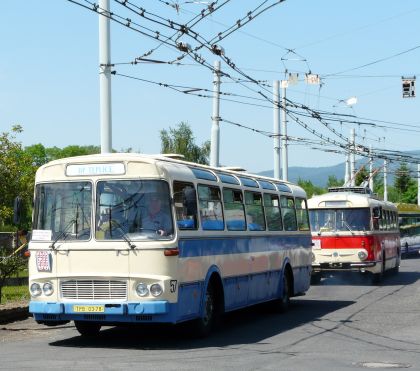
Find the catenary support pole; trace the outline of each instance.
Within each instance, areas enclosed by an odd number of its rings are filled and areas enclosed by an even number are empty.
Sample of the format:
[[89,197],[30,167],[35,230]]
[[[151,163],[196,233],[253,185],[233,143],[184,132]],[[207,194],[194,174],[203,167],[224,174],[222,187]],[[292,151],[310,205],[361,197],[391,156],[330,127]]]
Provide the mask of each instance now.
[[110,40],[110,20],[106,15],[110,15],[110,4],[109,0],[100,0],[98,9],[99,17],[99,53],[100,99],[100,116],[101,138],[101,153],[112,153],[112,120],[111,97],[111,63]]
[[351,186],[355,186],[355,176],[356,172],[355,165],[355,128],[351,129],[350,149],[350,172],[351,182]]
[[374,191],[373,173],[373,160],[372,151],[372,147],[370,144],[369,153],[369,187],[372,192]]
[[220,61],[214,61],[213,96],[213,105],[212,122],[211,137],[210,160],[210,165],[215,167],[219,166],[220,131],[219,123],[220,119],[219,111],[220,107]]
[[280,106],[279,108],[280,102],[280,90],[279,86],[280,82],[278,80],[274,80],[273,83],[273,129],[274,135],[273,139],[274,165],[274,178],[280,179],[281,173],[280,175],[281,170],[280,155]]
[[420,205],[420,164],[418,164],[417,174],[418,184],[418,191],[417,200],[417,204]]
[[287,140],[287,122],[286,99],[286,84],[283,84],[282,89],[282,121],[281,144],[281,151],[282,167],[281,165],[282,171],[282,179],[286,181],[288,180],[288,152],[287,145],[288,147]]
[[387,160],[384,160],[384,166],[383,170],[384,178],[383,176],[384,186],[384,201],[388,201],[387,183]]

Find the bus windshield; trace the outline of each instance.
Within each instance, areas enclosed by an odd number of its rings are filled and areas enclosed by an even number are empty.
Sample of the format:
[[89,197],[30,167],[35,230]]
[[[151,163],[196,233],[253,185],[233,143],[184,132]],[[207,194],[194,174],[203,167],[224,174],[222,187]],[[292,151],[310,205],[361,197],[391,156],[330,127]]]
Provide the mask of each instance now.
[[173,225],[171,213],[171,201],[168,184],[164,181],[158,180],[110,180],[98,182],[96,192],[96,239],[101,240],[127,239],[132,240],[139,240],[152,239],[167,240],[173,238]]
[[[33,230],[42,230],[50,232],[48,239],[55,240],[59,239],[66,240],[88,240],[91,235],[92,187],[90,182],[68,182],[66,183],[40,184],[36,186],[36,195]],[[32,239],[36,239],[36,234],[34,234]]]
[[357,232],[370,230],[370,210],[367,208],[348,208],[346,209],[315,209],[309,210],[311,228],[312,232],[316,232],[320,233],[324,232],[341,231]]

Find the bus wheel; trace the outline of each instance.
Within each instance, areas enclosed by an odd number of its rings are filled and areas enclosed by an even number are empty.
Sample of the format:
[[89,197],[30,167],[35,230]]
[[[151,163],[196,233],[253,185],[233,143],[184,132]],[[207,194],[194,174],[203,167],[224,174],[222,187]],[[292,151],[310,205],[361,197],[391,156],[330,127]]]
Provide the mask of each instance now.
[[82,321],[75,321],[75,326],[78,331],[82,336],[87,337],[93,337],[98,335],[101,328],[101,325],[97,323],[88,322]]
[[286,269],[284,272],[283,277],[283,281],[282,296],[278,299],[273,302],[273,308],[278,312],[282,312],[280,313],[286,312],[289,308],[290,304],[291,288],[292,279],[288,270]]
[[211,283],[209,283],[206,292],[204,299],[203,306],[203,312],[201,317],[193,321],[193,325],[194,329],[193,330],[194,334],[198,337],[204,337],[208,336],[211,331],[216,320],[217,314],[216,306],[215,295],[213,287]]
[[382,281],[385,271],[385,255],[383,252],[382,256],[381,271],[378,273],[373,273],[372,276],[372,283],[374,284],[378,284]]

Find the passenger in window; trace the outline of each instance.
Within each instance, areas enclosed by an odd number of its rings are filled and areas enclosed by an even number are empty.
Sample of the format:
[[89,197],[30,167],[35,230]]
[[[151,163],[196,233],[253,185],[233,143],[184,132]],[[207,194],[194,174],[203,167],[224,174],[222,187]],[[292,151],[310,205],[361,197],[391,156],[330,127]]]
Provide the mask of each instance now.
[[151,230],[155,231],[158,235],[163,236],[167,235],[172,233],[172,225],[170,217],[166,211],[162,210],[162,202],[161,198],[157,195],[150,195],[147,206],[147,210],[142,217],[141,226],[143,230]]

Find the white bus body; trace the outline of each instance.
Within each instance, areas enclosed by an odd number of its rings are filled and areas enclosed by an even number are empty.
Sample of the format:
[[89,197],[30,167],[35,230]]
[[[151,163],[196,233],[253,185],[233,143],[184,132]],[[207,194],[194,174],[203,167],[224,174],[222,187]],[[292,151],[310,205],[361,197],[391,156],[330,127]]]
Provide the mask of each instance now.
[[[311,239],[305,192],[295,185],[268,178],[190,163],[164,157],[133,154],[102,154],[56,160],[39,168],[36,175],[32,239],[29,244],[29,282],[31,294],[30,311],[39,323],[53,325],[73,320],[82,335],[95,335],[103,324],[157,322],[176,323],[195,319],[204,333],[210,329],[216,314],[274,299],[287,306],[289,297],[305,293],[309,289],[311,270]],[[146,200],[153,194],[159,196],[171,224],[164,234],[142,228]],[[106,228],[98,227],[102,219]]]

